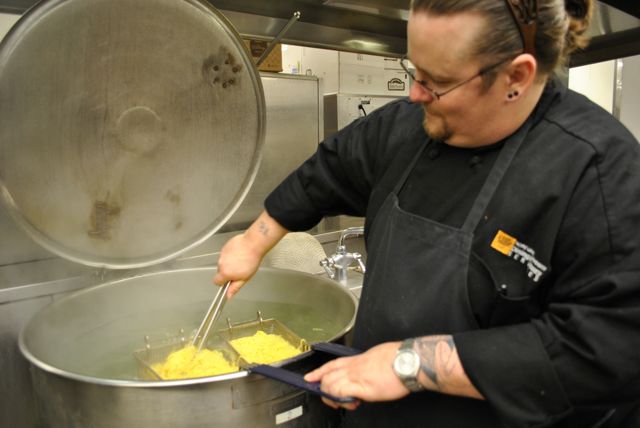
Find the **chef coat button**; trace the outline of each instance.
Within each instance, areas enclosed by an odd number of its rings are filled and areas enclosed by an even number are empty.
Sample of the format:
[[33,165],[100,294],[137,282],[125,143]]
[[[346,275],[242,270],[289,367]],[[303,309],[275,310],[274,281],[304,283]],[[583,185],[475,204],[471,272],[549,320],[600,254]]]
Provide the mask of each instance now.
[[500,293],[504,296],[506,296],[508,293],[508,286],[506,284],[502,284],[500,287]]
[[440,154],[440,150],[438,148],[434,147],[430,149],[429,149],[427,153],[428,157],[433,160],[434,159]]
[[468,163],[471,168],[476,167],[476,166],[481,164],[482,163],[482,159],[481,157],[476,155],[471,157]]

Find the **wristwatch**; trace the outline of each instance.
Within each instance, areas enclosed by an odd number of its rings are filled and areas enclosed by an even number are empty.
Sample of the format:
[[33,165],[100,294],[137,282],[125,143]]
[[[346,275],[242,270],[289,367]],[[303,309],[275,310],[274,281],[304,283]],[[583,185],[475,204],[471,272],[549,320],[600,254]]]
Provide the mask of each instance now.
[[414,339],[407,339],[402,344],[398,350],[392,366],[395,373],[402,382],[406,388],[413,392],[417,392],[423,390],[424,388],[417,379],[420,369],[420,358],[416,351],[413,349]]

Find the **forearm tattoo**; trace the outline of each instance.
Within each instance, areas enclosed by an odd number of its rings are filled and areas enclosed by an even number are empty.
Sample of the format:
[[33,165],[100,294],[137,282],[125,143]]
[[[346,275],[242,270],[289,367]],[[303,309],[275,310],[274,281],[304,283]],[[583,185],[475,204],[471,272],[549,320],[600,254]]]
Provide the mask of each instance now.
[[430,381],[434,384],[436,390],[442,390],[445,388],[449,378],[452,374],[457,362],[455,355],[455,344],[451,335],[443,335],[441,336],[429,336],[417,338],[414,343],[414,348],[420,357],[422,370]]
[[260,221],[258,225],[258,229],[261,234],[268,237],[269,229],[267,225],[264,221]]

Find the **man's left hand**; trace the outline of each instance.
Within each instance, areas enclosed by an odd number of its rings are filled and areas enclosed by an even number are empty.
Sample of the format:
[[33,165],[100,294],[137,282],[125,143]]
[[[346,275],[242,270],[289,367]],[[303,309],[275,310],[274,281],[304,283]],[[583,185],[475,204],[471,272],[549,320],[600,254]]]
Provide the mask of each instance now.
[[[311,382],[321,382],[321,390],[337,397],[352,397],[369,402],[380,401],[389,401],[399,399],[409,394],[409,390],[404,386],[392,369],[393,361],[402,342],[388,342],[376,346],[361,354],[354,356],[335,359],[306,375],[305,380]],[[348,403],[339,403],[323,398],[324,403],[334,408],[343,407],[352,411],[358,406],[360,402]]]

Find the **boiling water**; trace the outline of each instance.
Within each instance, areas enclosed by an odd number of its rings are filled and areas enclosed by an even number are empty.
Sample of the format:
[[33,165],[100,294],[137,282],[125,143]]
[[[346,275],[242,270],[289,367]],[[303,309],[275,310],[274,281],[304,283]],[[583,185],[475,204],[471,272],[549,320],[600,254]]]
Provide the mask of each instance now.
[[[128,380],[136,379],[137,367],[132,352],[145,346],[145,336],[149,336],[151,342],[183,336],[188,337],[195,332],[208,307],[208,301],[201,304],[180,306],[164,312],[142,311],[86,331],[82,334],[60,344],[60,348],[65,350],[66,358],[60,362],[65,370],[80,374],[101,378]],[[325,313],[313,307],[304,305],[261,301],[249,301],[236,297],[228,302],[215,328],[220,329],[226,328],[226,318],[235,323],[255,320],[259,309],[264,319],[276,318],[296,334],[310,342],[317,342],[331,340],[341,333],[346,326],[344,321],[336,320],[334,314]]]

